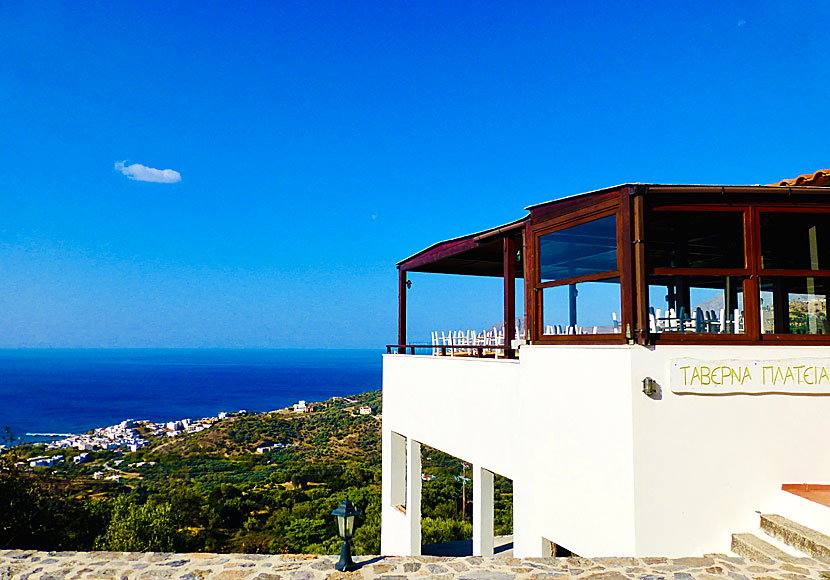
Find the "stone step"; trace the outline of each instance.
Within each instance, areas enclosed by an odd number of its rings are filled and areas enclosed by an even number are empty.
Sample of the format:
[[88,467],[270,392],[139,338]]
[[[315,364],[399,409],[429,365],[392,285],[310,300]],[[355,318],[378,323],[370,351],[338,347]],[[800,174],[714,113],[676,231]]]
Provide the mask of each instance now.
[[814,558],[824,561],[830,561],[830,537],[777,514],[761,514],[760,529],[766,534]]
[[794,563],[799,562],[800,559],[790,555],[768,542],[751,533],[732,534],[731,551],[736,554],[757,562],[770,565],[776,562],[783,562]]

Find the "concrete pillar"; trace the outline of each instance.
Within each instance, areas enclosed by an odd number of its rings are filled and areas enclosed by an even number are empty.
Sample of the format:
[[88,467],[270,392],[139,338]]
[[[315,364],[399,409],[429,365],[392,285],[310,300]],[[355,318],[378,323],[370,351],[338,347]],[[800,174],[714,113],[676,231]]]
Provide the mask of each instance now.
[[410,551],[410,555],[417,556],[421,555],[421,500],[422,482],[421,475],[422,471],[420,443],[411,438],[407,438],[407,479],[406,502],[406,515],[408,522]]
[[381,552],[387,555],[412,556],[421,555],[421,462],[420,443],[395,432],[385,431],[383,436],[382,477],[382,505]]
[[407,462],[406,458],[407,452],[407,438],[397,433],[391,432],[389,438],[389,478],[388,476],[389,493],[388,504],[394,506],[406,507],[406,484]]
[[473,465],[473,556],[492,556],[494,552],[494,482],[493,473],[477,465]]

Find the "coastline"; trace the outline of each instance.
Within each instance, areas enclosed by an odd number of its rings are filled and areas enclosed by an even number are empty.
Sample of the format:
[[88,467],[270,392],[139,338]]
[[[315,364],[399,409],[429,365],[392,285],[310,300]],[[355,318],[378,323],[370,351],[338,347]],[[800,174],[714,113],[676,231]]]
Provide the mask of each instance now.
[[43,349],[0,349],[2,367],[0,398],[12,402],[0,410],[0,431],[8,427],[14,436],[25,442],[47,441],[54,438],[45,434],[81,434],[105,425],[114,425],[130,417],[141,417],[154,422],[166,421],[173,417],[192,418],[215,416],[220,410],[245,409],[261,412],[285,407],[301,399],[318,400],[381,389],[381,351],[370,350],[248,349]]

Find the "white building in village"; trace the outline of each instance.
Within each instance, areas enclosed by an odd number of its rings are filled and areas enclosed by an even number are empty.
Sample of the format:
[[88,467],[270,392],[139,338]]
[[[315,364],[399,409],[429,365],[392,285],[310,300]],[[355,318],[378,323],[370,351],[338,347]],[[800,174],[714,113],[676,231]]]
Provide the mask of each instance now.
[[[383,418],[382,554],[420,554],[421,490],[421,443],[445,451],[473,465],[473,550],[476,555],[493,554],[493,473],[513,479],[514,555],[537,556],[570,552],[581,555],[679,556],[729,551],[731,534],[757,529],[757,511],[779,513],[830,534],[830,508],[786,492],[782,486],[830,484],[830,324],[826,315],[830,283],[830,171],[771,186],[675,186],[635,184],[614,187],[530,207],[528,216],[504,226],[436,244],[400,263],[399,342],[388,349],[383,368]],[[456,338],[418,347],[406,341],[406,298],[410,274],[420,272],[504,277],[504,337]],[[515,279],[521,279],[527,336],[515,336]]]

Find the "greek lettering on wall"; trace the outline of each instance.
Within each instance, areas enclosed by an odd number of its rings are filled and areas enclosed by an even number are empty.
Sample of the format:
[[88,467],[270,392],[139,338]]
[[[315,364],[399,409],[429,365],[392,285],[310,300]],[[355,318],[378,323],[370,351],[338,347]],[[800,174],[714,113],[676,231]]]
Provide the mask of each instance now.
[[771,393],[810,394],[830,394],[830,358],[808,358],[773,360],[711,360],[707,361],[688,358],[681,358],[670,361],[670,382],[672,392],[680,394],[758,394]]

